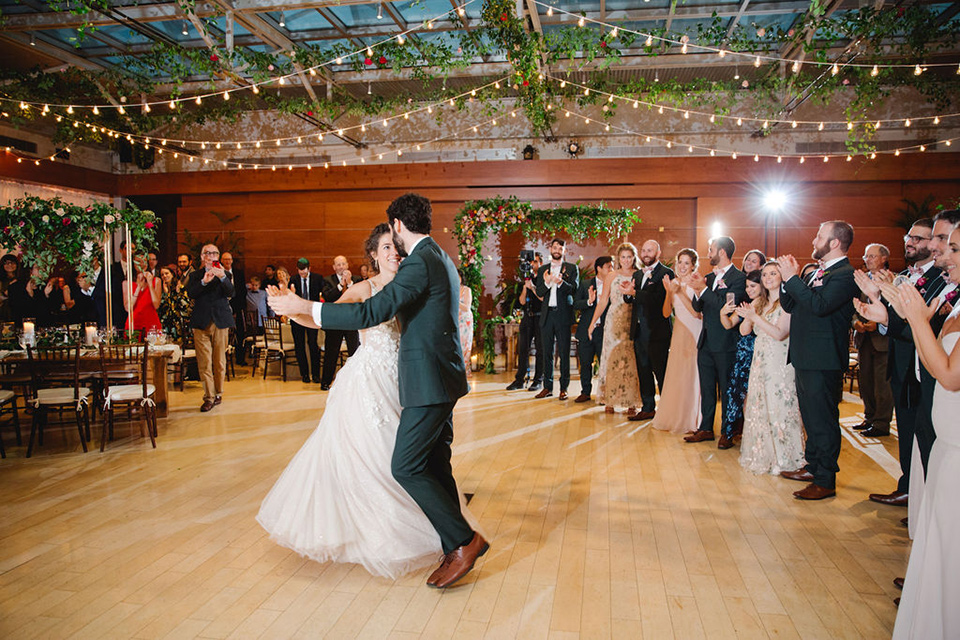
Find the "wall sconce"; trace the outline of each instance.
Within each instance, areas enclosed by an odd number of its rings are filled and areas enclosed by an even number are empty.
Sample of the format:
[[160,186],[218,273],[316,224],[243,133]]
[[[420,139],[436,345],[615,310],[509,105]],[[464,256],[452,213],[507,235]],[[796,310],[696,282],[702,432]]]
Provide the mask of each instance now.
[[535,154],[536,156],[537,150],[529,143],[522,151],[523,160],[531,160],[535,159]]
[[571,140],[567,145],[566,150],[570,157],[575,159],[582,153],[583,149],[582,144],[575,140]]

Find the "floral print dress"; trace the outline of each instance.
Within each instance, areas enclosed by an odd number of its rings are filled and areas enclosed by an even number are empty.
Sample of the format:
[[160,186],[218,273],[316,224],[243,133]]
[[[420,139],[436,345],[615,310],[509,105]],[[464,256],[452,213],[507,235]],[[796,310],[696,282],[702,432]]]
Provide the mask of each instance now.
[[629,282],[631,278],[617,274],[612,282],[605,322],[598,380],[597,401],[612,408],[635,408],[641,405],[639,381],[633,342],[630,336],[632,312],[632,305],[625,302],[620,287],[621,283]]
[[[778,474],[782,471],[796,471],[804,465],[804,441],[793,366],[787,362],[790,338],[779,341],[760,330],[756,338],[752,365],[749,376],[749,390],[744,409],[744,426],[741,445],[740,463],[745,469],[758,474]],[[778,305],[763,316],[775,326],[785,311]]]

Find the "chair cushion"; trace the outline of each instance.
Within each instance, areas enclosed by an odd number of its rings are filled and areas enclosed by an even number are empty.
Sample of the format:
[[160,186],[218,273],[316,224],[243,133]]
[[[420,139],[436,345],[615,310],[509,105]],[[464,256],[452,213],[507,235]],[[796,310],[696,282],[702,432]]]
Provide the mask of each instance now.
[[[60,405],[73,404],[75,400],[73,388],[66,387],[62,388],[55,388],[39,389],[35,402],[41,405]],[[81,387],[79,390],[79,398],[84,399],[89,397],[91,392],[89,388]]]
[[196,353],[195,349],[190,348],[192,349],[187,349],[183,351],[183,354],[182,358],[187,359],[196,357]]
[[[143,390],[142,385],[135,384],[133,385],[127,385],[111,386],[107,395],[107,399],[111,402],[124,402],[143,399]],[[151,384],[147,384],[147,397],[152,397],[156,390],[155,386]]]
[[0,404],[4,404],[14,398],[15,398],[16,394],[10,390],[0,389]]

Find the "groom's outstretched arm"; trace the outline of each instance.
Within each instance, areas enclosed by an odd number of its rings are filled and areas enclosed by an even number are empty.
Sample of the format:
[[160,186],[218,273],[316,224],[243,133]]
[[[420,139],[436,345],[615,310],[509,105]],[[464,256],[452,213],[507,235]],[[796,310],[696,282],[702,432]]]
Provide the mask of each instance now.
[[429,280],[425,262],[421,256],[414,254],[404,259],[395,277],[381,292],[362,303],[353,304],[319,305],[315,304],[313,310],[313,319],[324,329],[355,330],[368,328],[382,323],[397,315],[400,309],[422,296],[429,284]]

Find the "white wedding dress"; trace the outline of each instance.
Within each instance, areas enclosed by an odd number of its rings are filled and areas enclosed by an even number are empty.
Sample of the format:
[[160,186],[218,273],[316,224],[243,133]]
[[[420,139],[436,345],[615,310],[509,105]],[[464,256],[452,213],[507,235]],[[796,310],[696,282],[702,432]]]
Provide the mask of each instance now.
[[[919,522],[914,540],[893,635],[893,639],[914,639],[918,640],[960,638],[960,502],[957,497],[957,488],[960,484],[960,412],[960,392],[950,392],[938,383],[934,393],[932,417],[937,436],[930,455],[925,487],[919,513]],[[952,332],[941,337],[941,342],[948,355],[956,347],[960,332]]]
[[417,504],[391,475],[391,462],[401,410],[399,399],[397,366],[400,334],[396,319],[361,332],[361,346],[336,376],[320,423],[284,471],[262,503],[257,519],[275,542],[320,563],[330,561],[361,564],[372,574],[394,579],[406,573],[438,563],[443,555],[439,536]]

